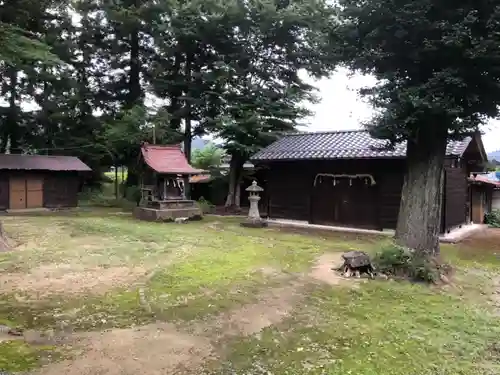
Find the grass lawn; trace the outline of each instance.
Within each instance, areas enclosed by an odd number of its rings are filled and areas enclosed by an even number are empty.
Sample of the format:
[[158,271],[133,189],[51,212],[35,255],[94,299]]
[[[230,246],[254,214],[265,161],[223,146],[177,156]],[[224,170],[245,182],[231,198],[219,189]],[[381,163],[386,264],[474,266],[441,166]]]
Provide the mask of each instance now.
[[2,218],[5,230],[17,247],[12,252],[0,254],[0,324],[19,325],[26,329],[25,340],[3,341],[6,337],[0,333],[0,370],[52,375],[117,374],[272,374],[443,375],[447,374],[490,375],[500,373],[500,314],[495,305],[500,284],[500,232],[493,231],[459,245],[442,247],[444,255],[456,268],[453,284],[442,287],[432,287],[404,282],[343,280],[329,270],[342,252],[352,249],[376,250],[382,239],[339,234],[311,235],[269,229],[257,230],[241,228],[235,218],[206,218],[200,222],[184,224],[164,224],[135,221],[128,214],[112,209],[91,209],[68,213],[55,213]]

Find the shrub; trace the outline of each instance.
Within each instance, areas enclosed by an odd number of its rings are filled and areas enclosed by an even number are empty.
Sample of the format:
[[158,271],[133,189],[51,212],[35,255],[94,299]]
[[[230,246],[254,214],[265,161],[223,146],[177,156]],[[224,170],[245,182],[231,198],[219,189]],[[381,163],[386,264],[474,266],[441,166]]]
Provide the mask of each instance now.
[[398,277],[407,277],[417,281],[433,282],[437,282],[440,278],[441,273],[447,272],[448,266],[443,264],[437,259],[429,259],[416,256],[415,252],[410,249],[403,247],[392,242],[383,246],[376,255],[373,261],[375,267],[378,272]]
[[207,200],[202,196],[198,201],[198,204],[200,208],[204,214],[209,214],[214,212],[215,208],[215,207],[212,203]]
[[135,186],[130,186],[126,188],[125,195],[126,200],[133,202],[135,202],[137,204],[140,202],[141,198],[141,189],[137,186],[133,185]]
[[411,250],[405,248],[391,242],[392,243],[385,244],[375,256],[374,260],[374,264],[378,272],[381,272],[388,275],[401,276],[408,275],[411,263],[412,255]]
[[500,228],[500,210],[494,210],[486,214],[485,215],[485,223],[492,227],[496,228]]
[[136,202],[126,199],[122,198],[116,199],[115,195],[110,195],[106,194],[98,189],[86,189],[80,193],[79,197],[80,205],[85,206],[101,207],[120,208],[126,210],[132,210],[137,204]]

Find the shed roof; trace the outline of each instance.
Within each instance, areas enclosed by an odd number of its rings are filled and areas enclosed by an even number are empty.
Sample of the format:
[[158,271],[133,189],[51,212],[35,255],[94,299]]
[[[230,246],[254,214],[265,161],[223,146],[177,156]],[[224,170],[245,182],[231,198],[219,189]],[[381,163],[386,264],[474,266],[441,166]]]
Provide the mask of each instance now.
[[486,173],[472,173],[470,177],[469,176],[469,181],[481,183],[494,186],[494,187],[499,188],[500,188],[500,172],[488,172]]
[[141,153],[146,164],[158,173],[171,174],[176,174],[193,175],[202,173],[205,171],[194,168],[188,163],[180,145],[167,145],[169,146],[144,144],[141,148]]
[[89,167],[78,158],[73,156],[45,155],[8,154],[0,154],[0,170],[36,170],[59,171],[91,171],[91,168]]
[[[326,159],[349,159],[372,158],[397,158],[406,156],[406,143],[401,143],[390,149],[385,148],[387,141],[373,138],[366,130],[349,130],[345,131],[337,131],[306,133],[297,133],[285,135],[253,156],[251,160],[255,161],[276,160],[303,160]],[[461,141],[449,141],[447,148],[447,155],[452,155],[461,156],[464,152],[471,141],[472,137],[467,137]]]

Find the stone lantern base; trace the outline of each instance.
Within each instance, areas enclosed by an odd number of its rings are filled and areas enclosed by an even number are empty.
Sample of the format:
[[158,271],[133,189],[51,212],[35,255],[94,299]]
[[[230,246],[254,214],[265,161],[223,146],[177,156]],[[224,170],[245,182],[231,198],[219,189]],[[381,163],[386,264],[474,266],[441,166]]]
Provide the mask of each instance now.
[[247,218],[242,222],[240,224],[241,226],[251,228],[263,228],[268,226],[268,224],[267,220],[260,218]]

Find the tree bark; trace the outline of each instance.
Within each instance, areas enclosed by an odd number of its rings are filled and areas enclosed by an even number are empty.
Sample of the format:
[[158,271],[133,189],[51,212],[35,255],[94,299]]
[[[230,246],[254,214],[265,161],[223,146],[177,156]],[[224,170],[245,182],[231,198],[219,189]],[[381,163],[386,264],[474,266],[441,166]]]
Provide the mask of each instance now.
[[[181,130],[180,129],[181,123],[181,119],[178,113],[181,107],[181,103],[179,98],[182,96],[182,87],[176,82],[168,89],[169,93],[168,94],[170,101],[168,108],[168,112],[172,117],[170,121],[170,129],[177,131]],[[172,80],[178,79],[178,78],[182,73],[181,68],[184,60],[183,55],[179,52],[175,52],[174,57],[174,63],[172,76],[169,78]]]
[[[192,73],[191,69],[193,56],[189,53],[186,57],[185,72],[186,85],[187,89],[185,94],[186,98],[185,106],[186,108],[185,116],[184,143],[184,153],[188,163],[191,164],[192,134],[192,126],[191,99],[191,87],[192,83],[191,81]],[[191,189],[189,181],[189,177],[185,177],[184,179],[185,195],[187,199],[190,199],[191,193]]]
[[427,132],[420,133],[415,139],[408,141],[407,152],[407,171],[404,181],[395,238],[397,243],[408,248],[415,250],[419,256],[427,258],[439,255],[439,236],[441,220],[445,155],[447,142],[447,133]]
[[129,67],[130,65],[128,88],[129,89],[128,96],[126,104],[126,108],[128,109],[132,108],[139,103],[142,97],[142,89],[140,81],[141,68],[140,61],[140,46],[139,31],[138,27],[135,27],[130,34],[130,58]]
[[[189,115],[190,114],[188,114],[185,119],[185,128],[184,149],[184,153],[188,163],[190,164],[191,162],[191,144],[192,140],[191,127],[191,119]],[[191,189],[189,181],[189,176],[185,176],[187,177],[184,177],[184,184],[185,192],[186,199],[190,199],[191,195]]]
[[242,176],[243,178],[242,173],[239,173],[238,179],[237,179],[235,187],[234,202],[235,207],[241,208],[241,192]]
[[239,196],[237,199],[237,188],[241,182],[242,170],[244,162],[242,161],[243,159],[238,155],[232,155],[230,163],[229,174],[229,181],[228,192],[226,201],[225,206],[226,208],[233,207],[239,207]]
[[6,131],[5,144],[2,151],[6,152],[8,147],[10,153],[20,153],[19,146],[19,134],[18,113],[17,100],[18,96],[17,89],[17,85],[18,71],[13,67],[8,68],[9,86],[9,111],[7,117],[7,123],[5,127]]

